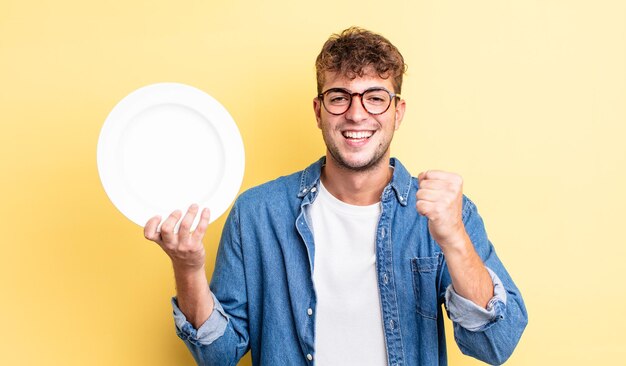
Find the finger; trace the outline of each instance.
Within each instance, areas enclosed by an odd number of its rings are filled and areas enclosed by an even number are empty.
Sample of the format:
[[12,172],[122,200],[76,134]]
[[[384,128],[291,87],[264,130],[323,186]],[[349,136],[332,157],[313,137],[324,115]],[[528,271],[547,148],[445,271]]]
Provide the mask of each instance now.
[[428,180],[423,180],[420,184],[419,189],[421,190],[425,189],[438,190],[451,190],[453,187],[453,183],[443,180],[438,180],[426,179]]
[[191,227],[198,212],[198,205],[196,204],[192,204],[188,209],[180,225],[179,230],[179,237],[182,235],[186,235],[188,236],[191,230]]
[[428,170],[424,175],[423,179],[430,180],[441,180],[453,182],[458,183],[462,183],[462,178],[459,174],[438,170]]
[[174,229],[182,214],[181,210],[174,210],[168,217],[161,226],[161,235],[164,244],[168,245],[175,244],[176,242],[174,233]]
[[158,243],[161,239],[160,235],[157,231],[158,226],[161,221],[161,216],[157,215],[148,220],[145,226],[144,227],[144,237],[147,239]]
[[193,242],[194,241],[200,241],[202,240],[204,236],[210,220],[210,209],[206,208],[202,210],[201,216],[198,225],[192,235]]
[[427,170],[420,173],[419,172],[418,179],[419,184],[421,187],[422,182],[427,179],[429,171],[430,170]]
[[430,217],[434,211],[434,205],[432,202],[426,201],[418,201],[416,204],[416,208],[419,214],[420,214],[427,217],[427,218],[431,218]]
[[419,189],[416,194],[416,198],[418,201],[439,202],[444,200],[446,196],[447,196],[445,191],[439,190],[423,189]]
[[426,201],[418,201],[416,204],[416,208],[418,213],[426,217],[429,221],[434,222],[438,222],[442,215],[440,211],[440,207],[436,204],[432,202]]

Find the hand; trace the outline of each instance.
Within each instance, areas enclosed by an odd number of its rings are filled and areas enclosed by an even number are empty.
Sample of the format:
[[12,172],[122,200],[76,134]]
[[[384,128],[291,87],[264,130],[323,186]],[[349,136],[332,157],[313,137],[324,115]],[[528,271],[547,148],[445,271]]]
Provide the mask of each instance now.
[[202,212],[199,223],[195,230],[191,233],[191,227],[198,212],[198,205],[194,204],[189,207],[180,225],[178,232],[174,232],[175,225],[180,219],[182,214],[180,210],[173,211],[166,220],[162,223],[160,234],[157,230],[158,226],[161,221],[161,216],[156,216],[150,219],[146,224],[144,228],[144,236],[148,239],[158,244],[171,259],[175,272],[182,273],[190,273],[203,270],[205,261],[205,251],[202,241],[209,223],[210,213],[206,207]]
[[417,200],[416,207],[418,212],[428,218],[428,225],[431,235],[444,250],[448,247],[462,244],[466,234],[462,218],[462,200],[463,202],[462,189],[463,181],[460,175],[452,173],[433,170],[423,172],[418,175],[419,187],[416,196]]

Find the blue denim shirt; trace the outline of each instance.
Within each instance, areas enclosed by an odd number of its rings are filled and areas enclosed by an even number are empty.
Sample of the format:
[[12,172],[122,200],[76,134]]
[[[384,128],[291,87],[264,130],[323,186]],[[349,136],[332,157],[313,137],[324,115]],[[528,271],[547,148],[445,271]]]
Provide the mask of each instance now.
[[[307,220],[306,209],[316,198],[324,157],[301,172],[280,178],[244,192],[235,202],[224,227],[210,287],[215,301],[215,309],[207,321],[196,331],[186,319],[172,299],[177,332],[200,365],[234,365],[250,349],[254,365],[313,365],[315,361],[315,321],[316,297],[313,278],[315,247],[311,228]],[[418,182],[395,158],[389,162],[394,168],[392,180],[384,189],[381,199],[382,210],[376,233],[377,272],[388,361],[389,365],[447,365],[442,303],[453,322],[455,340],[463,353],[492,364],[502,364],[512,353],[527,323],[527,313],[520,293],[497,256],[474,204],[467,197],[463,198],[463,222],[475,248],[492,275],[495,295],[485,310],[454,293],[444,257],[439,246],[430,235],[426,218],[418,213],[415,207]]]

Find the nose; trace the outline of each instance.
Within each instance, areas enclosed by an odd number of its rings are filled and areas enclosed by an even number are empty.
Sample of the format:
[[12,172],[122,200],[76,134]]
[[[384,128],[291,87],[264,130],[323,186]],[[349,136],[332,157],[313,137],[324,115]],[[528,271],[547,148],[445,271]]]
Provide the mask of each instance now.
[[361,96],[356,93],[352,95],[352,101],[350,106],[348,110],[346,111],[345,116],[346,118],[355,122],[359,122],[364,120],[369,117],[369,113],[364,108],[361,100],[362,96]]

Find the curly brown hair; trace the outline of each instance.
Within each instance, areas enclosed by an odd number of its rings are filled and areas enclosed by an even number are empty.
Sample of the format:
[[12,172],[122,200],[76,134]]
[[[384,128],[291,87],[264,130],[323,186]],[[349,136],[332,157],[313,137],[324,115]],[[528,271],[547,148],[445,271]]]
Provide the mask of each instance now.
[[351,27],[338,34],[333,34],[324,44],[321,51],[316,60],[317,82],[318,93],[322,93],[321,89],[325,81],[324,77],[325,71],[337,72],[351,79],[363,76],[370,67],[374,69],[378,76],[384,79],[391,77],[396,93],[401,93],[402,79],[407,67],[402,56],[396,47],[383,36],[358,27]]

